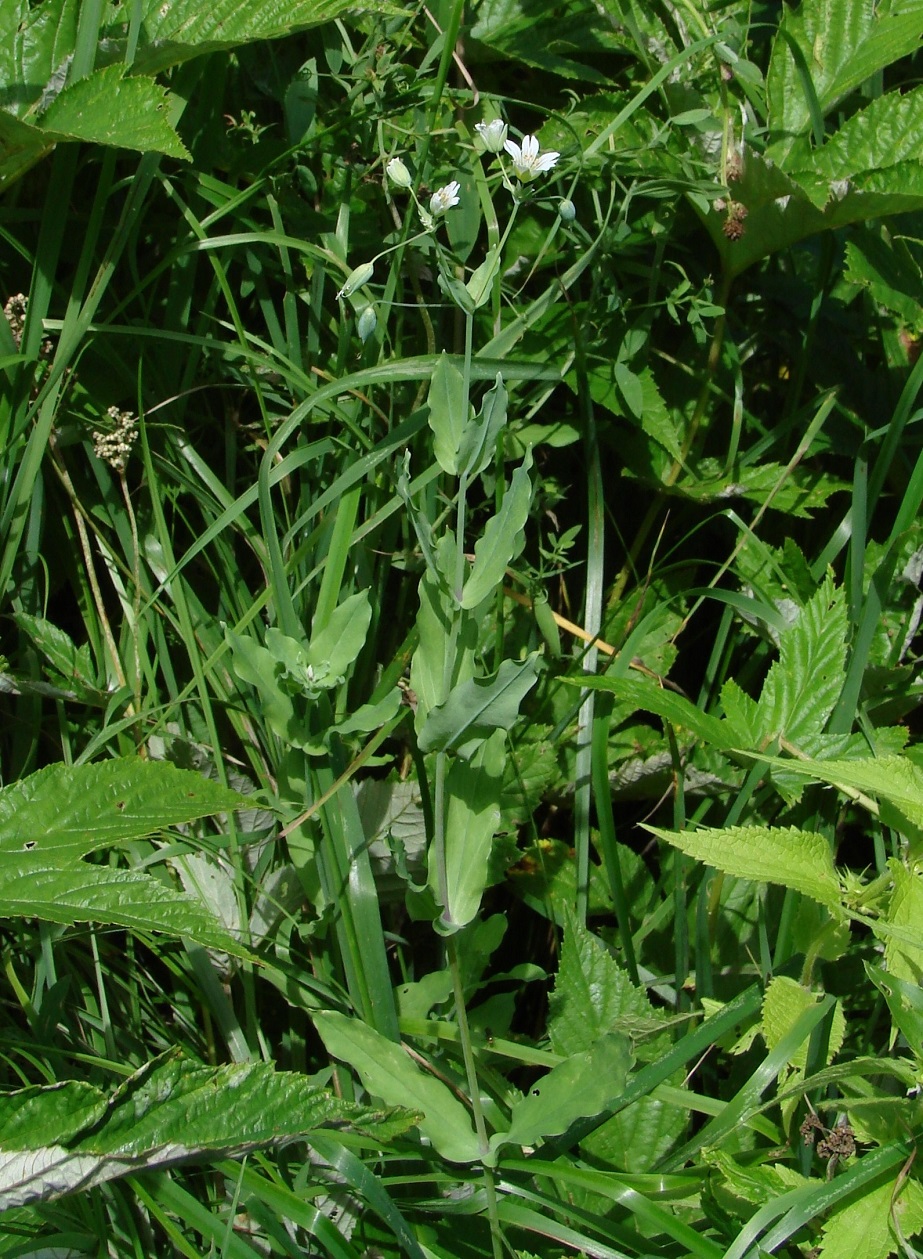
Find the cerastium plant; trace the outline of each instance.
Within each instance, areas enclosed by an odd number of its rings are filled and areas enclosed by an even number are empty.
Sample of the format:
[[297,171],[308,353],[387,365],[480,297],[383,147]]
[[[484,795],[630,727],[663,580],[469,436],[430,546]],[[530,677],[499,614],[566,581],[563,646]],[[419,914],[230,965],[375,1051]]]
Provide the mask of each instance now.
[[[556,165],[558,153],[540,153],[538,140],[526,135],[520,145],[507,139],[507,127],[498,119],[477,127],[483,155],[512,158],[513,178],[503,171],[503,183],[513,199],[503,236],[496,232],[484,260],[465,281],[439,236],[440,221],[460,203],[461,186],[456,179],[437,189],[425,207],[418,199],[408,167],[399,157],[386,164],[390,182],[411,195],[424,229],[408,243],[427,237],[436,262],[440,287],[463,313],[465,347],[460,357],[442,353],[432,372],[426,403],[434,460],[442,477],[443,511],[434,513],[416,501],[411,489],[411,455],[405,452],[397,488],[412,523],[423,564],[408,696],[414,709],[418,772],[429,821],[427,887],[418,899],[430,904],[434,928],[444,939],[474,1130],[464,1111],[437,1080],[423,1076],[407,1057],[366,1028],[329,1011],[314,1016],[329,1052],[352,1063],[373,1095],[417,1097],[426,1117],[420,1128],[441,1155],[453,1161],[482,1163],[495,1254],[501,1254],[500,1224],[491,1166],[496,1163],[484,1113],[466,1010],[466,990],[458,935],[476,919],[488,879],[491,846],[499,824],[508,734],[518,717],[521,704],[539,677],[540,653],[495,660],[495,627],[505,570],[523,550],[532,494],[530,449],[507,483],[503,470],[502,443],[510,399],[501,372],[474,405],[472,368],[475,315],[498,288],[501,252],[521,206],[529,199],[528,183]],[[488,471],[496,481],[496,507],[468,552],[470,494],[477,480]],[[387,249],[351,272],[338,297],[357,301],[361,321],[369,306],[360,293]]]

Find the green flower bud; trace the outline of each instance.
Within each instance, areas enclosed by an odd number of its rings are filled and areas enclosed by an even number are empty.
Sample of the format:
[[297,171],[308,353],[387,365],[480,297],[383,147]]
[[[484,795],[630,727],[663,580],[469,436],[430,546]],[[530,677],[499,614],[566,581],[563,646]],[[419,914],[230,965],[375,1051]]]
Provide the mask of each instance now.
[[407,189],[412,186],[412,177],[405,163],[399,158],[395,157],[388,162],[386,168],[387,174],[391,181],[399,187]]
[[364,344],[367,341],[374,331],[377,325],[377,314],[374,306],[370,304],[366,306],[360,314],[357,326],[358,335]]
[[336,295],[337,299],[350,296],[370,280],[374,273],[374,265],[367,262],[354,269],[347,278],[345,283]]
[[558,214],[562,221],[568,223],[573,221],[576,216],[576,209],[573,203],[567,199],[562,199],[558,205]]

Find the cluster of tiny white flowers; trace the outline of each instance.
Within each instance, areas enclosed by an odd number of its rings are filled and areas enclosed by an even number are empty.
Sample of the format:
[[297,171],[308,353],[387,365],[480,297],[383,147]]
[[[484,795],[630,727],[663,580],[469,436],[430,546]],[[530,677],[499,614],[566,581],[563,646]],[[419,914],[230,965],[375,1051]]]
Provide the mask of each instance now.
[[119,472],[124,471],[138,434],[138,419],[133,413],[119,410],[118,406],[110,406],[106,413],[115,426],[112,432],[93,431],[92,436],[94,452],[98,458],[109,464],[113,469]]
[[[3,307],[3,313],[9,324],[17,350],[20,349],[25,326],[25,319],[28,307],[28,297],[21,293],[10,296]],[[53,352],[53,346],[50,340],[46,339],[41,342],[40,356],[45,359],[50,359]]]

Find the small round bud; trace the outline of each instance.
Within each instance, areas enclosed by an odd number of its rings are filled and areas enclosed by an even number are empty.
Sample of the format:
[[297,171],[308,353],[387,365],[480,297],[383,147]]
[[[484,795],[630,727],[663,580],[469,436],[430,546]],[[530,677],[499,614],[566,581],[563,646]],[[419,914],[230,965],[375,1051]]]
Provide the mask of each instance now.
[[405,163],[400,158],[396,157],[390,160],[387,164],[386,170],[389,178],[393,183],[399,187],[407,189],[412,186],[412,177]]
[[562,199],[558,205],[558,213],[561,220],[567,223],[573,222],[576,216],[576,208],[570,199]]
[[350,296],[370,280],[375,272],[373,264],[367,262],[354,269],[347,278],[343,286],[336,295],[337,299]]

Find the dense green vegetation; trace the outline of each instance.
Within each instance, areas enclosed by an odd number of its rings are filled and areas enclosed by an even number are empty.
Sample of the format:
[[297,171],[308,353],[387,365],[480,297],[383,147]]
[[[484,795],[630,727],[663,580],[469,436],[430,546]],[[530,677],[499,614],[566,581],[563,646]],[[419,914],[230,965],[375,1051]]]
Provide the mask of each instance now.
[[923,1206],[915,1143],[923,1118],[923,757],[919,735],[923,333],[923,4],[918,0],[647,4],[646,0],[436,0],[430,5],[250,0],[2,0],[0,7],[0,811],[0,1256],[424,1256],[428,1259],[913,1254]]

